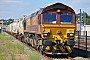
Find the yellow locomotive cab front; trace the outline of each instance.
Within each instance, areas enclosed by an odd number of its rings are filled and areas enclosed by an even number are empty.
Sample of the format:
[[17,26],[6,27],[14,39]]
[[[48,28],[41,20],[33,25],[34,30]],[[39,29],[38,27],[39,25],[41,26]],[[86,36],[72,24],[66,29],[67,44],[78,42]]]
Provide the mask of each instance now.
[[[42,22],[41,27],[41,36],[43,40],[42,42],[43,48],[42,48],[44,53],[51,54],[67,54],[72,52],[73,48],[74,44],[75,46],[75,41],[74,40],[76,27],[75,20],[75,14],[72,12],[58,9],[58,11],[55,9],[56,10],[48,11],[42,14],[42,19],[41,24]],[[52,12],[53,11],[55,12]]]
[[[61,24],[44,24],[42,25],[42,37],[45,40],[43,41],[44,47],[43,48],[46,48],[44,50],[47,53],[47,52],[50,53],[51,52],[52,54],[55,54],[56,53],[56,54],[61,54],[61,53],[71,53],[72,52],[73,45],[76,44],[74,43],[74,40],[73,40],[75,35],[74,33],[75,33],[75,25],[72,24],[72,25],[61,25]],[[68,44],[70,44],[70,41],[72,41],[71,45],[72,44],[72,47],[70,47],[69,45],[67,45],[68,40],[69,42]],[[69,40],[71,40],[69,41]],[[66,45],[66,46],[65,46]],[[58,53],[57,53],[58,52]]]

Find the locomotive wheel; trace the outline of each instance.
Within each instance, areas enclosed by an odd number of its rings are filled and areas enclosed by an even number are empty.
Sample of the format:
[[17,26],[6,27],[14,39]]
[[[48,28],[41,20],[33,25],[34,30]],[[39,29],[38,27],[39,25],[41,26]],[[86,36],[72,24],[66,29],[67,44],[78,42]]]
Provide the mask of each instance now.
[[39,46],[39,51],[43,56],[43,51],[42,46]]
[[35,49],[38,50],[38,46],[36,45],[35,44]]
[[34,49],[34,40],[32,38],[31,43],[31,45]]
[[21,39],[22,42],[24,42],[24,36],[22,36]]
[[24,38],[22,35],[21,40],[22,43],[24,39]]

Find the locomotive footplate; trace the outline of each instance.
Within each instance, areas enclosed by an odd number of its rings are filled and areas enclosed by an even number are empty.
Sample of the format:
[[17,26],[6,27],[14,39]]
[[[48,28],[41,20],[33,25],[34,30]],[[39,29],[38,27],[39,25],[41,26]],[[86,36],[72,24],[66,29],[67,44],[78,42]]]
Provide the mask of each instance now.
[[[69,46],[67,47],[67,46],[65,48],[63,46],[45,46],[43,47],[43,51],[45,54],[57,54],[57,55],[60,55],[60,54],[69,54],[71,50],[70,50]],[[68,49],[69,48],[69,49]],[[66,49],[67,49],[67,50]],[[69,50],[70,50],[70,51]]]
[[70,53],[57,53],[53,52],[55,53],[51,52],[43,52],[46,54],[54,55],[58,55],[65,54],[66,55]]

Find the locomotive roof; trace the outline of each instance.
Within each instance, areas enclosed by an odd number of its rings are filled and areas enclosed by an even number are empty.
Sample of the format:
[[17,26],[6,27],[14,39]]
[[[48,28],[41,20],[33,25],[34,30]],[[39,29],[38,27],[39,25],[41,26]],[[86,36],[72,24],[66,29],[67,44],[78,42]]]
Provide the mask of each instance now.
[[60,3],[56,3],[51,5],[50,5],[44,8],[42,12],[44,12],[46,10],[52,9],[52,8],[56,9],[61,8],[59,9],[71,10],[73,10],[71,11],[75,13],[73,9],[70,7],[64,4]]
[[52,9],[52,7],[56,9],[57,9],[57,8],[70,10],[74,13],[75,13],[73,9],[70,7],[64,4],[60,3],[57,3],[50,5],[46,7],[42,8],[38,11],[34,13],[33,13],[28,17],[32,17],[38,15],[36,14],[40,14],[46,11],[47,10]]

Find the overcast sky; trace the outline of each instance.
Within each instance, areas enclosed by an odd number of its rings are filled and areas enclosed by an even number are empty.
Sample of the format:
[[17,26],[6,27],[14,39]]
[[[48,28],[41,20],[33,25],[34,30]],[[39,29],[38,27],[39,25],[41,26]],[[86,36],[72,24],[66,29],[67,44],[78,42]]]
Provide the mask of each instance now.
[[17,19],[23,16],[24,15],[29,15],[34,12],[38,10],[39,10],[39,9],[51,4],[56,2],[60,2],[73,8],[77,14],[78,12],[79,14],[79,10],[82,9],[82,11],[84,11],[88,13],[90,16],[90,0],[0,0],[0,19],[7,19],[12,18]]

